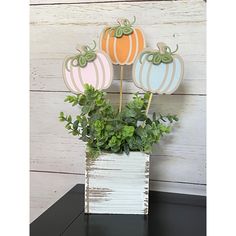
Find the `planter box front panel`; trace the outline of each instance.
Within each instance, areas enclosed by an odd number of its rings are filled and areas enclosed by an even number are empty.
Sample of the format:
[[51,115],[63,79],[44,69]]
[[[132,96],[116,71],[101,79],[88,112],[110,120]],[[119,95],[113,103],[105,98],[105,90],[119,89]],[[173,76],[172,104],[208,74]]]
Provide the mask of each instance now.
[[85,213],[117,214],[148,214],[148,204],[149,182],[149,155],[139,152],[132,152],[128,155],[124,154],[104,154],[99,156],[96,160],[86,159],[85,186]]

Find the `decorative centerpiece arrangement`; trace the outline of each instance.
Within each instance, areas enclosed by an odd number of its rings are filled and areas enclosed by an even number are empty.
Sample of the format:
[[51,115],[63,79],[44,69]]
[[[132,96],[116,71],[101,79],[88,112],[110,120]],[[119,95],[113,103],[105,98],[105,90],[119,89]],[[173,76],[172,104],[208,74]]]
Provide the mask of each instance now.
[[[72,135],[77,136],[87,144],[86,158],[85,183],[85,213],[126,214],[148,214],[149,172],[149,160],[153,144],[158,143],[162,136],[170,132],[172,124],[178,120],[176,115],[148,115],[153,93],[164,94],[171,94],[177,89],[183,77],[183,60],[176,52],[178,48],[173,51],[163,43],[157,43],[158,49],[153,50],[145,47],[145,41],[142,31],[138,28],[133,26],[135,20],[131,23],[126,19],[120,19],[117,26],[107,28],[101,33],[100,44],[100,50],[96,50],[95,42],[94,47],[84,46],[78,49],[78,54],[66,58],[63,65],[63,75],[65,83],[69,90],[75,94],[67,96],[65,100],[74,106],[79,105],[79,114],[74,118],[61,112],[59,119],[66,123],[65,127]],[[133,64],[133,80],[136,86],[147,92],[142,96],[136,93],[130,101],[122,107],[122,94],[123,66]],[[120,81],[120,101],[119,108],[111,104],[102,90],[109,87],[113,78],[113,69],[112,64],[119,64],[121,68]]]

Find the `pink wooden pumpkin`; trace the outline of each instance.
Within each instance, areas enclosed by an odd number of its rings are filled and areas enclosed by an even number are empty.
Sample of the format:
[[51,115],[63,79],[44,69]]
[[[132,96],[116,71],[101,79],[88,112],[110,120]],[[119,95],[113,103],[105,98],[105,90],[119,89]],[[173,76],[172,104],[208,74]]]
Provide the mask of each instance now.
[[84,46],[79,50],[79,54],[65,58],[63,65],[63,78],[66,85],[68,89],[72,92],[76,94],[84,92],[84,84],[88,84],[92,85],[95,89],[102,90],[108,88],[111,84],[113,77],[113,69],[111,61],[109,57],[105,52],[99,50],[95,50],[96,45],[94,41],[95,46],[92,49],[88,46]]

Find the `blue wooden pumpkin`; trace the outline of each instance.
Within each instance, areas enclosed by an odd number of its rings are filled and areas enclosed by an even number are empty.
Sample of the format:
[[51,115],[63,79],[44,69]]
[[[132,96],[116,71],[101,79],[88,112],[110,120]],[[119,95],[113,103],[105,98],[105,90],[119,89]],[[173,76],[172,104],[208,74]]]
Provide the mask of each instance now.
[[176,91],[180,84],[183,78],[184,70],[184,66],[183,59],[179,55],[175,54],[178,48],[173,52],[171,52],[170,48],[163,43],[158,43],[157,45],[159,50],[147,49],[143,50],[136,59],[134,63],[133,68],[132,74],[133,80],[136,86],[144,90],[144,91],[148,91],[153,93],[164,94],[171,94]]

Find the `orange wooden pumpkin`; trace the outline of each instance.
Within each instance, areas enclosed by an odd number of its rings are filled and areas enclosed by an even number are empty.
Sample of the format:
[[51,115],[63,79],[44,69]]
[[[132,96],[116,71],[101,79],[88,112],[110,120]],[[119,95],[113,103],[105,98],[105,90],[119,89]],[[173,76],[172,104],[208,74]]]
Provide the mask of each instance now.
[[137,27],[132,27],[135,21],[135,17],[134,20],[131,24],[127,19],[118,20],[119,25],[112,27],[107,27],[102,33],[100,37],[100,48],[107,53],[110,57],[113,64],[125,65],[129,65],[133,63],[140,51],[142,51],[145,47],[145,41],[143,33],[141,29]]

